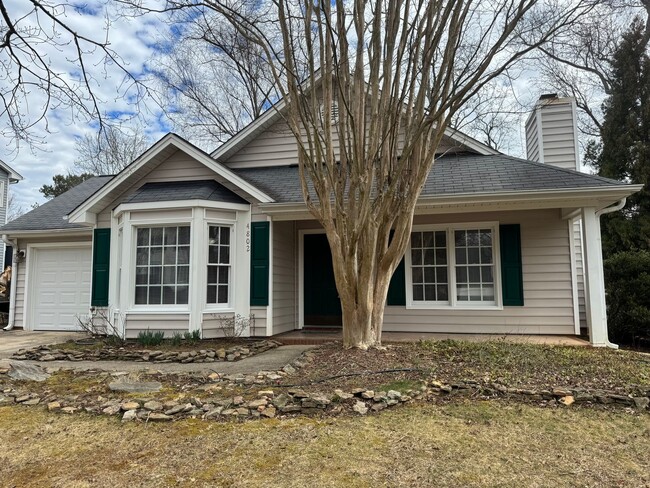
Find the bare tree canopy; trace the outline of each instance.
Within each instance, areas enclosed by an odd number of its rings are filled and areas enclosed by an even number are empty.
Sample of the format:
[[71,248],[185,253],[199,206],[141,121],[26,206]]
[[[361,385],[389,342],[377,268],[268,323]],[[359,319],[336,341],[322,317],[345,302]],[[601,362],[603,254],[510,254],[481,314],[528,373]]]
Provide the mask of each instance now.
[[108,126],[97,134],[87,134],[77,141],[75,145],[77,156],[74,163],[75,169],[82,173],[87,173],[95,175],[113,175],[119,172],[147,149],[149,143],[142,129],[138,126],[132,129],[118,126]]
[[130,73],[128,67],[121,57],[112,49],[107,35],[112,21],[107,9],[103,31],[85,34],[83,24],[72,22],[67,13],[91,8],[81,4],[69,5],[63,2],[46,0],[17,0],[10,2],[0,1],[0,118],[3,122],[0,132],[5,137],[17,143],[23,141],[30,143],[41,142],[34,139],[32,130],[38,123],[44,123],[47,128],[47,116],[51,109],[69,109],[72,118],[79,117],[86,121],[94,121],[102,128],[107,119],[102,109],[103,101],[98,94],[102,79],[93,74],[102,71],[106,78],[109,67],[114,74],[116,69],[123,77],[120,96],[128,95],[133,104],[137,104],[146,94],[147,88]]
[[538,84],[543,85],[545,90],[551,89],[575,98],[580,111],[579,128],[586,136],[599,137],[603,118],[601,106],[604,97],[611,94],[614,74],[611,63],[624,32],[628,29],[635,17],[642,19],[644,33],[642,45],[648,46],[650,39],[650,0],[607,0],[598,3],[592,11],[581,17],[572,29],[554,37],[550,42],[542,46],[533,60],[532,68],[540,73]]
[[209,12],[202,11],[200,16],[192,18],[190,22],[178,23],[174,17],[171,21],[178,27],[172,38],[165,40],[175,47],[169,52],[160,53],[152,63],[162,98],[168,102],[164,105],[167,115],[180,133],[199,143],[205,141],[206,146],[224,142],[262,114],[277,98],[273,77],[259,47],[242,35],[228,23]]

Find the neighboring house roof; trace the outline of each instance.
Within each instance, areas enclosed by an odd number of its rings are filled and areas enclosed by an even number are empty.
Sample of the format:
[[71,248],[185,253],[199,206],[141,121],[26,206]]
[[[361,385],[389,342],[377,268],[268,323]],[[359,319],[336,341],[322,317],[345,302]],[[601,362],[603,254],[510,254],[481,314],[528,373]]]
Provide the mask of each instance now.
[[0,160],[0,168],[4,170],[4,171],[8,173],[10,182],[13,183],[23,180],[23,176],[21,175],[15,170],[10,166],[4,162],[5,161]]
[[222,202],[247,204],[248,202],[224,186],[213,180],[200,180],[195,181],[159,182],[147,183],[125,199],[122,203],[137,203],[171,201],[191,200],[195,199]]
[[16,231],[31,231],[77,229],[89,229],[85,226],[69,223],[64,219],[68,213],[104,186],[113,177],[109,176],[101,176],[88,179],[64,193],[48,201],[42,205],[1,227],[0,234]]
[[[618,181],[503,155],[478,155],[465,153],[448,155],[437,158],[425,184],[421,196],[430,196],[459,194],[511,192],[535,190],[560,190],[614,187],[626,187],[626,184]],[[297,165],[278,167],[250,168],[234,170],[241,176],[271,196],[279,203],[301,202],[303,198]]]

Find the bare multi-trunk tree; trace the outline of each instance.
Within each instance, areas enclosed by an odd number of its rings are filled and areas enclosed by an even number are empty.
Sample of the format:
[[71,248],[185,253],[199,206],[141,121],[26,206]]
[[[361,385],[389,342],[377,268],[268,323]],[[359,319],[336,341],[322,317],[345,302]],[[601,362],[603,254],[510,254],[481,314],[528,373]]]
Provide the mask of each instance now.
[[78,172],[96,175],[111,175],[116,174],[129,164],[147,149],[149,143],[146,136],[140,127],[129,128],[122,126],[107,126],[97,134],[87,134],[76,142],[75,147],[77,155],[73,165]]
[[[384,311],[390,279],[407,249],[417,201],[447,127],[456,113],[484,87],[525,56],[565,32],[599,3],[594,0],[402,0],[302,2],[298,0],[177,2],[169,0],[159,8],[171,12],[192,10],[197,17],[208,11],[229,22],[244,38],[258,46],[263,60],[268,64],[284,105],[278,107],[298,143],[299,171],[306,205],[325,230],[331,248],[335,279],[342,306],[344,346],[362,348],[380,345]],[[275,25],[277,35],[269,35],[268,25]],[[130,3],[142,9],[140,1]]]

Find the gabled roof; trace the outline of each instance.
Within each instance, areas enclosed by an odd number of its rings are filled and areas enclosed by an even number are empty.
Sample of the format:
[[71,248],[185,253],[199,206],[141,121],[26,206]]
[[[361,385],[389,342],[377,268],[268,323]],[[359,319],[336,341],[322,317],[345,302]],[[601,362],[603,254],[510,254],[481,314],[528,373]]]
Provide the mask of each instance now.
[[122,203],[139,203],[192,200],[201,200],[244,204],[249,203],[242,198],[222,185],[213,180],[200,180],[196,181],[155,182],[147,183],[126,198]]
[[70,223],[65,219],[67,214],[85,200],[101,189],[113,177],[107,176],[89,178],[88,179],[64,193],[48,201],[42,205],[10,222],[0,228],[0,233],[12,233],[16,231],[70,230],[79,229],[88,229],[84,226]]
[[[448,195],[511,192],[521,192],[539,190],[564,190],[594,188],[623,188],[629,185],[618,181],[503,155],[480,155],[464,153],[448,155],[437,158],[421,193],[421,197]],[[234,170],[243,178],[260,188],[271,196],[279,203],[291,203],[302,202],[303,198],[297,165],[282,167],[250,168]]]
[[119,196],[129,187],[134,184],[174,153],[179,150],[193,158],[213,171],[220,183],[249,202],[272,203],[273,199],[223,165],[219,163],[206,153],[186,140],[174,133],[169,133],[152,146],[139,157],[115,176],[99,191],[70,212],[69,218],[71,222],[84,223],[93,223],[95,219],[91,216],[102,210]]
[[4,162],[5,161],[0,160],[0,168],[6,172],[8,173],[10,183],[16,183],[19,181],[23,180],[23,176],[21,175],[15,170],[10,166]]
[[[250,142],[257,137],[274,124],[282,120],[283,114],[287,108],[285,101],[282,99],[215,150],[210,155],[215,159],[221,162],[225,162],[231,157],[246,146]],[[444,131],[446,136],[469,149],[477,152],[478,154],[489,155],[501,154],[500,152],[461,132],[461,131],[449,127]]]

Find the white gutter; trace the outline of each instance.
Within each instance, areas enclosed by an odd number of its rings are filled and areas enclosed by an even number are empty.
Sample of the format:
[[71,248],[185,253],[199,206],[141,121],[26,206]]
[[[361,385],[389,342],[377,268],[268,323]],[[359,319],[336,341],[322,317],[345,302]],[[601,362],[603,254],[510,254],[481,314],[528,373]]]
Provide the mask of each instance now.
[[9,331],[14,328],[15,312],[15,307],[17,284],[17,279],[18,261],[17,257],[18,247],[18,240],[10,240],[7,235],[2,235],[2,241],[7,245],[12,246],[12,252],[13,256],[12,265],[12,274],[10,296],[10,301],[8,323],[6,327],[2,330]]
[[[596,212],[596,218],[599,219],[601,215],[607,214],[621,210],[625,206],[626,202],[626,198],[623,198],[615,204],[611,206],[602,209]],[[615,349],[619,349],[619,345],[612,343],[608,340],[605,341],[605,347]],[[603,295],[603,300],[607,299]]]

